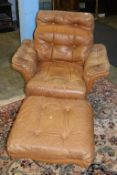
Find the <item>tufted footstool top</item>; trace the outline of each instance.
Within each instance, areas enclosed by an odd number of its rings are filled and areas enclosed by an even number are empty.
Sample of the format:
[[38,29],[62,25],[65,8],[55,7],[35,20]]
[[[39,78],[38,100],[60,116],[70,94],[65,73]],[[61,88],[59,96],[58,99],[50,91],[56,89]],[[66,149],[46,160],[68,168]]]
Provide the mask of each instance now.
[[74,99],[70,100],[66,99],[59,99],[46,97],[36,96],[30,96],[24,101],[22,106],[18,114],[11,130],[7,144],[7,149],[10,156],[14,158],[30,158],[36,160],[52,163],[75,163],[81,166],[87,167],[91,162],[93,158],[94,150],[94,140],[93,121],[92,110],[89,104],[86,100],[78,100]]

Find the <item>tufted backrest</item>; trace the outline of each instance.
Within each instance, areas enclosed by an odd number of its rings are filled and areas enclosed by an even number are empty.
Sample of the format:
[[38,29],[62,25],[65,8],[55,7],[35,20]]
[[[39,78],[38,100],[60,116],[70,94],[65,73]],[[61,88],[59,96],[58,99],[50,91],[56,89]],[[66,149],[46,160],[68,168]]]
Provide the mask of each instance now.
[[34,41],[36,52],[37,50],[39,60],[46,61],[51,61],[55,60],[60,61],[78,62],[81,64],[83,64],[87,57],[92,46],[93,42],[93,36],[94,20],[92,15],[88,13],[73,12],[55,11],[40,11],[38,15],[37,16],[37,27],[34,34]]

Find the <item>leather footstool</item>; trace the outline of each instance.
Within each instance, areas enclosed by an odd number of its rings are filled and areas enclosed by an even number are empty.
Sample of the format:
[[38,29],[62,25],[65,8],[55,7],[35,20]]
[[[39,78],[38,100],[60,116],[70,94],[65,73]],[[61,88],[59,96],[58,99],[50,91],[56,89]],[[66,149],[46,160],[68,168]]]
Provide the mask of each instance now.
[[24,101],[13,125],[7,144],[7,148],[9,155],[13,158],[30,158],[36,160],[43,161],[49,163],[75,163],[83,167],[87,167],[91,163],[93,159],[94,149],[94,142],[93,119],[92,110],[90,104],[85,100],[79,99],[81,100],[70,99],[72,100],[64,99],[59,99],[46,97],[36,96],[30,96]]

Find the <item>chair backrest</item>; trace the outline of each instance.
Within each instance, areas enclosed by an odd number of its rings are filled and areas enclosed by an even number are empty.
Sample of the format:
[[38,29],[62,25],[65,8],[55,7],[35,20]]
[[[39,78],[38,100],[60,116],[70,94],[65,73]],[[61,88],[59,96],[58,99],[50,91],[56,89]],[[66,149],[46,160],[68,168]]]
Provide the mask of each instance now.
[[87,57],[92,46],[93,42],[94,19],[92,15],[88,13],[74,12],[54,11],[40,11],[38,15],[36,20],[37,22],[37,26],[34,35],[34,40],[35,48],[38,54],[39,60],[44,61],[51,61],[55,60],[59,61],[80,62],[78,63],[83,64]]

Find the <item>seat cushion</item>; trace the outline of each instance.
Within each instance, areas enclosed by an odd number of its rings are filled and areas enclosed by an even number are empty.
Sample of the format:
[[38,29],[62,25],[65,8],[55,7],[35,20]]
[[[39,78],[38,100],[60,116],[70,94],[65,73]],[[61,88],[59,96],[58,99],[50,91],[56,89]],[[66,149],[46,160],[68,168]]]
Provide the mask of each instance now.
[[91,162],[93,158],[94,148],[94,141],[93,120],[92,111],[90,105],[84,100],[70,99],[72,100],[55,98],[30,96],[24,102],[13,125],[7,144],[7,149],[10,156],[14,158],[30,158],[36,160],[52,163],[74,163],[78,164],[83,167],[87,167]]
[[36,96],[38,95],[49,96],[65,98],[84,98],[85,96],[86,90],[85,83],[83,77],[83,70],[81,66],[80,66],[76,63],[72,63],[60,61],[61,62],[55,61],[51,62],[41,62],[39,65],[39,70],[37,74],[29,81],[26,87],[26,94],[28,95],[32,95]]

